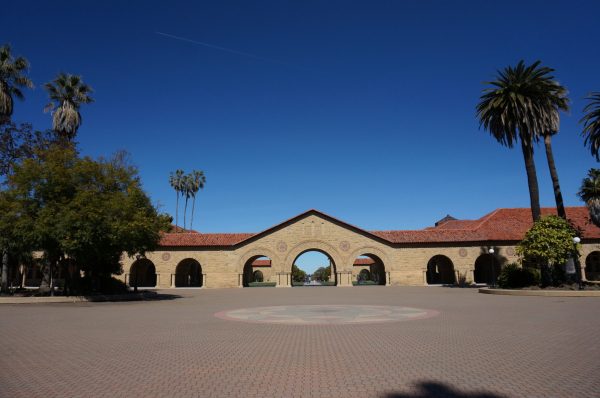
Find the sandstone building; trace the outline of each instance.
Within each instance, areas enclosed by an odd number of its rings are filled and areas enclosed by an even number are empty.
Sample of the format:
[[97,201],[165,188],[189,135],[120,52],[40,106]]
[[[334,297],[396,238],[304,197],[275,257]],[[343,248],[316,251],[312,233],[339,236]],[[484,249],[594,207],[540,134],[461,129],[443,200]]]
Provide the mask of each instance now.
[[[202,233],[192,232],[164,234],[159,249],[143,258],[123,258],[124,274],[120,276],[130,286],[166,288],[173,287],[194,287],[217,288],[243,287],[259,277],[279,287],[290,287],[292,265],[301,254],[315,250],[328,256],[332,267],[332,280],[338,286],[353,286],[361,271],[366,275],[375,273],[377,283],[385,285],[412,285],[416,286],[467,282],[490,283],[497,275],[503,264],[518,261],[514,248],[532,225],[530,208],[500,208],[476,220],[458,220],[448,216],[431,227],[420,230],[367,231],[316,210],[307,211],[259,233]],[[586,207],[571,207],[566,209],[568,218],[580,229],[582,242],[581,259],[584,279],[600,280],[600,230],[588,221],[588,213]],[[555,208],[544,208],[542,214],[555,214]],[[488,254],[491,247],[495,253]]]

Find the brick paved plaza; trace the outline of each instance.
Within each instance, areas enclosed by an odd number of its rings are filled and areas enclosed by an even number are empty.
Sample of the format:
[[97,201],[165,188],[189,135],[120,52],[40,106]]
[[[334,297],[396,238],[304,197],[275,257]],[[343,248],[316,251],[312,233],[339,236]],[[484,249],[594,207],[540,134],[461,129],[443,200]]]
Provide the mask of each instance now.
[[[107,303],[0,305],[0,397],[260,397],[265,396],[288,397],[444,397],[591,397],[600,395],[600,333],[599,300],[594,298],[558,298],[479,295],[475,289],[370,286],[357,288],[314,287],[279,289],[271,288],[161,291],[180,297],[158,301]],[[297,325],[248,322],[213,316],[219,312],[257,306],[326,305],[327,304],[393,306],[432,310],[427,318],[380,323]]]

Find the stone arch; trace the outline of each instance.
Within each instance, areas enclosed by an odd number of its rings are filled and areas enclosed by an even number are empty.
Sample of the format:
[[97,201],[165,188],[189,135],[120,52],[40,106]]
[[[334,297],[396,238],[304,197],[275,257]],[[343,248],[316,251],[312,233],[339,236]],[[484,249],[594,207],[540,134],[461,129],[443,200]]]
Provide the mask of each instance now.
[[592,281],[596,281],[600,280],[600,251],[593,251],[587,255],[585,261],[585,275],[586,279]]
[[456,276],[453,263],[451,259],[444,255],[439,254],[430,258],[427,264],[426,277],[426,281],[429,285],[433,284],[452,285],[456,283]]
[[350,267],[353,267],[356,259],[362,256],[369,257],[374,263],[370,266],[369,273],[372,280],[380,285],[390,285],[389,276],[389,261],[387,255],[380,249],[373,247],[362,247],[354,250],[349,257],[350,263]]
[[497,279],[501,270],[501,265],[499,261],[491,254],[481,254],[476,260],[474,266],[474,283],[482,283],[490,285],[493,285]]
[[133,262],[130,268],[129,281],[129,285],[132,287],[156,287],[157,280],[156,269],[154,263],[150,260],[146,258],[140,258]]
[[253,258],[255,259],[261,257],[268,257],[272,262],[271,266],[275,271],[279,265],[277,259],[277,255],[271,250],[264,247],[256,247],[248,250],[242,254],[239,258],[237,269],[239,275],[244,273],[244,269],[248,261]]
[[[283,269],[291,274],[293,264],[299,256],[306,252],[313,251],[318,251],[328,256],[332,263],[332,267],[334,271],[335,283],[337,285],[351,286],[351,268],[346,270],[337,268],[344,265],[343,260],[336,248],[330,244],[319,240],[308,240],[300,243],[291,248],[288,252],[283,263]],[[338,274],[342,272],[349,275],[345,278],[340,279]],[[291,277],[289,282],[291,286]]]
[[203,287],[203,276],[201,264],[195,259],[191,258],[186,258],[178,263],[176,267],[175,274],[175,287]]

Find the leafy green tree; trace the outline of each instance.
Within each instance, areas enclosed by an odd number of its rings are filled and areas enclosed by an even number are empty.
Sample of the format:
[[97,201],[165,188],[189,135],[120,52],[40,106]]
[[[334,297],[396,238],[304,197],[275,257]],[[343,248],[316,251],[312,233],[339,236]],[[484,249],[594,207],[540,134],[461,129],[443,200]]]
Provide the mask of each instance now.
[[297,283],[304,282],[306,278],[306,272],[300,269],[294,264],[292,267],[292,281]]
[[595,225],[600,227],[600,169],[595,169],[593,168],[588,171],[588,175],[582,182],[578,195],[585,203],[588,209],[592,221]]
[[52,111],[53,121],[53,128],[61,138],[67,141],[72,141],[76,135],[81,123],[81,115],[79,111],[81,105],[93,102],[91,97],[92,89],[82,81],[80,76],[62,73],[60,73],[52,82],[46,83],[45,87],[49,95],[50,102],[45,108],[46,111]]
[[28,61],[22,57],[14,58],[11,53],[10,45],[6,44],[0,47],[0,124],[7,123],[12,115],[13,111],[13,102],[14,98],[23,99],[24,95],[21,89],[26,88],[33,88],[33,83],[26,75],[29,65]]
[[579,121],[584,124],[583,135],[585,138],[584,144],[590,148],[592,155],[596,157],[596,159],[600,161],[600,156],[599,152],[600,148],[600,92],[593,92],[588,97],[589,102],[584,109],[585,116]]
[[526,263],[536,263],[540,265],[542,273],[542,284],[545,285],[552,283],[552,277],[551,268],[556,268],[563,265],[572,257],[578,253],[577,249],[572,239],[579,234],[565,219],[551,215],[540,218],[526,234],[524,238],[517,247],[517,253]]
[[178,232],[178,219],[179,197],[183,192],[185,185],[185,180],[184,171],[178,168],[175,172],[170,174],[169,181],[171,187],[175,190],[176,194],[176,212],[175,225],[176,227],[175,232]]
[[[551,75],[552,69],[545,67],[541,67],[539,60],[528,66],[521,60],[516,67],[509,66],[498,72],[497,80],[486,83],[492,86],[485,88],[476,109],[477,114],[480,124],[501,144],[511,148],[516,142],[520,142],[526,169],[530,197],[532,216],[535,221],[539,219],[541,214],[539,196],[539,190],[533,154],[534,144],[538,141],[540,136],[551,135],[558,130],[558,110],[566,107],[568,103],[566,99],[564,89],[554,81]],[[560,190],[556,176],[555,193],[558,207],[562,201],[559,197]],[[551,150],[549,156],[549,165],[552,169],[553,160]]]
[[318,281],[326,282],[329,281],[331,273],[331,266],[326,266],[328,267],[319,267],[313,274],[313,278]]
[[70,264],[69,272],[74,281],[82,270],[94,290],[102,290],[102,284],[113,274],[122,273],[120,260],[123,253],[132,256],[154,250],[158,245],[161,231],[168,229],[169,221],[167,216],[159,215],[142,188],[135,167],[128,165],[124,154],[118,154],[110,160],[85,158],[80,158],[74,148],[54,144],[49,149],[41,151],[33,158],[24,160],[8,178],[8,191],[13,197],[12,201],[18,209],[18,225],[24,240],[44,253],[43,288],[49,289],[48,278],[60,265]]

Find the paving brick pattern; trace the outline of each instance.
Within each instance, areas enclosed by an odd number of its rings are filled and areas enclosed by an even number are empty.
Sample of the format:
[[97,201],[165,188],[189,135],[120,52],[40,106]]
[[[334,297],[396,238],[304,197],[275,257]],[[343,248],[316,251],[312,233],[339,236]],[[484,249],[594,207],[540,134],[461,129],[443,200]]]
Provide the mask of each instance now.
[[[472,289],[367,286],[351,288],[320,287],[283,289],[267,288],[163,291],[182,296],[172,300],[139,302],[0,305],[0,397],[375,397],[596,397],[600,396],[600,301],[596,298],[554,298],[481,295]],[[414,321],[370,324],[296,325],[262,324],[224,320],[214,316],[216,312],[245,307],[331,304],[393,305],[438,310],[439,316]]]

